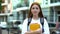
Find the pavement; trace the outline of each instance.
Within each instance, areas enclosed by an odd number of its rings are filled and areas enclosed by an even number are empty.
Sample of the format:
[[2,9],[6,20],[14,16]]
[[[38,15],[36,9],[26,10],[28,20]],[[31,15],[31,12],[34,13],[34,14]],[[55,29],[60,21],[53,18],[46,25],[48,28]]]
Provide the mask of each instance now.
[[[0,29],[0,34],[8,34],[8,31],[4,29],[2,29],[4,30]],[[13,34],[11,33],[9,32],[9,34]]]

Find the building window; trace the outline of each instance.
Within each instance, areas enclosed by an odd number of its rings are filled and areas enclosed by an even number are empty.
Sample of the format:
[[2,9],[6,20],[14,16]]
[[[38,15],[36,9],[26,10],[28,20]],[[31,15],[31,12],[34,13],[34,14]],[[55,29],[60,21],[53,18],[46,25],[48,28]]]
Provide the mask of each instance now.
[[44,4],[49,4],[47,2]]
[[6,9],[6,6],[2,6],[2,8],[1,13],[5,13]]
[[21,3],[17,4],[17,7],[22,7],[29,6],[29,1],[27,0],[21,0]]
[[53,3],[60,2],[60,0],[50,0],[50,3]]
[[45,0],[47,1],[49,0]]
[[60,22],[60,16],[58,16],[58,22]]
[[60,10],[59,12],[58,10],[57,15],[58,22],[60,22]]
[[10,13],[10,10],[8,10],[8,13]]
[[8,3],[10,3],[10,0],[8,0]]
[[2,3],[5,3],[5,0],[2,0]]
[[26,17],[26,11],[23,11],[23,21]]
[[23,11],[20,11],[17,17],[17,19],[21,21],[21,24],[25,18],[26,20],[26,18],[28,14],[28,10],[26,11],[27,10]]
[[48,0],[46,0],[46,3],[44,4],[48,4]]
[[54,12],[52,7],[49,9],[51,10],[50,13],[50,22],[54,22]]
[[21,21],[22,24],[23,20],[23,11],[20,11],[18,17],[17,15],[17,19]]
[[17,8],[25,7],[29,7],[29,0],[12,0],[13,8],[13,10]]
[[[0,16],[0,22],[2,22],[6,21],[5,17],[4,16]],[[4,21],[4,19],[5,19],[5,20]]]
[[55,18],[56,23],[57,21],[57,12],[55,12],[56,13],[55,16],[56,14]]
[[59,14],[60,14],[60,11],[56,12]]

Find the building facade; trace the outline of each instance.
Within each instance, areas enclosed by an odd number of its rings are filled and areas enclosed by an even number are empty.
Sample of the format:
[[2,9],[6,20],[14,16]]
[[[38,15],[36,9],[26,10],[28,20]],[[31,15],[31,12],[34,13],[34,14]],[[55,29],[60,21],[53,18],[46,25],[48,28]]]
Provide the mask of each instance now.
[[7,22],[8,16],[9,15],[13,12],[11,12],[12,10],[12,4],[11,0],[1,0],[1,7],[2,7],[0,11],[0,22]]
[[[33,2],[39,2],[41,6],[43,12],[44,17],[46,17],[47,20],[48,21],[48,23],[56,23],[56,22],[60,22],[60,19],[59,18],[60,18],[60,10],[59,9],[60,9],[60,0],[53,0],[53,1],[52,0],[40,0],[41,2],[37,1],[37,0],[29,0],[29,8],[30,8],[30,6]],[[18,13],[23,12],[20,14],[20,17],[23,17],[23,21],[22,18],[20,19],[23,22],[24,19],[27,17],[29,9],[26,9],[26,10],[23,9],[22,11],[18,11]],[[23,14],[23,16],[21,16],[21,14]],[[23,14],[24,11],[24,14]],[[26,13],[26,16],[25,16]],[[25,16],[25,17],[24,16]]]
[[[5,11],[6,13],[11,13],[11,15],[10,14],[8,14],[8,16],[7,17],[5,17],[5,19],[2,18],[0,18],[0,21],[3,21],[7,19],[8,22],[14,21],[13,20],[20,20],[22,24],[24,19],[27,18],[28,12],[29,12],[29,9],[31,5],[33,2],[37,2],[40,3],[43,12],[44,17],[47,19],[48,23],[56,23],[57,21],[60,22],[60,19],[59,18],[60,18],[60,10],[59,10],[60,9],[60,0],[39,0],[39,1],[38,0],[12,0],[12,1],[8,1],[8,5],[4,5],[2,4],[2,6],[4,6],[5,7],[6,6],[6,8],[5,9],[7,9],[7,10],[2,11],[3,12]],[[6,0],[5,2],[7,2]],[[9,7],[11,7],[10,9]],[[7,9],[8,7],[9,9]],[[9,6],[12,5],[12,6]],[[9,5],[9,4],[11,4]],[[7,11],[7,10],[9,10]],[[6,15],[4,14],[4,15]],[[7,4],[7,3],[6,4]],[[1,15],[1,14],[0,14]],[[3,19],[3,20],[2,19]]]

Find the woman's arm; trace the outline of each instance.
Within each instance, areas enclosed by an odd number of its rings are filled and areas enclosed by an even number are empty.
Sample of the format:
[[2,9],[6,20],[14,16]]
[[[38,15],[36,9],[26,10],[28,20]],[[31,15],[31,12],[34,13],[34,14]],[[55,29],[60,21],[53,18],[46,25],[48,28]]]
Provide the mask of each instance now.
[[25,19],[22,26],[22,33],[20,34],[25,34],[23,33],[27,32],[27,19]]
[[40,29],[36,31],[29,31],[24,34],[42,34],[42,29]]
[[45,18],[44,20],[44,34],[50,34],[48,23]]

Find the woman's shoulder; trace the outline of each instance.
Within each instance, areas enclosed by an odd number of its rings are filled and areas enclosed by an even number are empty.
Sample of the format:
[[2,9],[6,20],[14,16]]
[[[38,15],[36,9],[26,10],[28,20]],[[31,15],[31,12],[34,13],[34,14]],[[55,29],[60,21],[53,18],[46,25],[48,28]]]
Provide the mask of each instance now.
[[46,18],[44,18],[44,21],[46,21]]
[[23,25],[26,25],[28,21],[27,22],[28,18],[26,18],[25,20],[24,18]]
[[44,17],[44,23],[48,23],[46,19]]
[[28,22],[28,18],[24,19],[23,23],[27,23]]
[[45,21],[46,21],[46,18],[38,18]]
[[28,19],[29,18],[25,18],[24,21],[27,21]]

